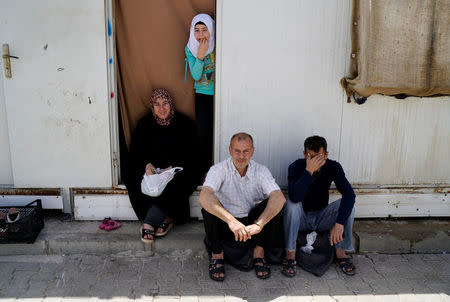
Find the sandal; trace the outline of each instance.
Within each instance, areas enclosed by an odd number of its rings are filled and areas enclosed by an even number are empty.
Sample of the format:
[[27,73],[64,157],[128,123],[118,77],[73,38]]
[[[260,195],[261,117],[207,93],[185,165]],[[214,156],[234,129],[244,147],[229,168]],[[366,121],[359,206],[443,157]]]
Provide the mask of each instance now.
[[16,208],[11,208],[8,210],[7,217],[7,222],[9,223],[13,223],[19,220],[20,216],[20,213],[18,209]]
[[158,226],[157,231],[160,227],[163,231],[164,232],[157,232],[156,231],[155,236],[160,237],[162,237],[166,235],[172,228],[174,224],[173,222],[168,223],[164,222]]
[[[271,271],[269,265],[267,265],[266,260],[263,258],[254,258],[253,261],[253,263],[256,275],[259,279],[266,279],[270,277],[271,273]],[[258,264],[262,264],[263,265],[258,265]],[[259,274],[259,273],[263,273],[264,274]]]
[[[208,269],[210,278],[215,281],[224,281],[224,277],[218,276],[216,275],[220,275],[222,272],[225,276],[225,272],[224,259],[212,259],[211,257]],[[217,266],[217,265],[221,265],[222,266]]]
[[110,220],[108,225],[104,227],[105,231],[109,231],[120,228],[122,224],[120,224],[122,223],[117,221],[111,220]]
[[[141,237],[141,241],[145,243],[150,243],[154,242],[155,234],[155,233],[154,229],[145,229],[142,225],[140,229]],[[152,239],[146,238],[144,237],[146,236],[150,236],[154,237]]]
[[355,275],[355,269],[356,269],[351,259],[352,258],[336,258],[336,261],[339,266],[343,272],[344,273],[349,276],[351,276]]
[[104,218],[104,219],[100,225],[99,226],[100,229],[105,229],[106,226],[108,226],[111,219],[111,217],[106,217],[108,218]]
[[296,266],[297,264],[295,259],[284,259],[282,263],[282,274],[283,274],[288,277],[294,277],[296,274]]

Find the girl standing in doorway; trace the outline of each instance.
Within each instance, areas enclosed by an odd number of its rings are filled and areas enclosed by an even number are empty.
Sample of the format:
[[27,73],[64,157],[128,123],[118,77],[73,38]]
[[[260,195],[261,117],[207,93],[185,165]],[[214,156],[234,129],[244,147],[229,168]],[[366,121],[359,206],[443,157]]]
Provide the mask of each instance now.
[[205,173],[212,164],[213,126],[214,96],[214,81],[215,61],[214,46],[215,48],[214,31],[214,21],[208,14],[198,14],[193,19],[191,23],[189,40],[185,48],[186,58],[185,81],[187,73],[187,64],[189,64],[190,73],[195,82],[194,84],[195,94],[195,112],[199,135],[201,143],[201,149],[204,150],[204,165]]

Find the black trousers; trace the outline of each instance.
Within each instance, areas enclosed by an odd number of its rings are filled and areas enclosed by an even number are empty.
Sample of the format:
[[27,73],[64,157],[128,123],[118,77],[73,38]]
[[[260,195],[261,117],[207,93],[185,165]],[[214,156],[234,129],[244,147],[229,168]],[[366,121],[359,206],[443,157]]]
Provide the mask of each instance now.
[[212,164],[213,144],[213,126],[214,104],[214,96],[196,93],[195,96],[195,108],[196,120],[198,129],[198,133],[200,142],[200,150],[203,150],[202,158],[202,165],[201,169],[206,172]]
[[[211,252],[215,254],[221,253],[223,249],[222,244],[223,241],[235,241],[235,237],[225,222],[219,218],[202,209],[202,211],[206,236],[206,241],[210,243]],[[255,235],[249,240],[241,245],[250,245],[250,247],[259,246],[263,247],[265,250],[271,248],[283,248],[284,243],[283,238],[282,215],[282,211],[281,211],[266,224],[261,232]],[[237,218],[236,219],[245,225],[253,224],[259,217],[266,207],[268,200],[267,198],[250,211],[247,217]]]
[[[173,218],[176,223],[183,223],[189,220],[190,216],[190,212],[189,197],[198,185],[192,180],[196,178],[190,174],[186,174],[186,169],[175,174],[174,178],[169,182],[160,196],[156,197],[147,196],[141,192],[141,182],[142,176],[139,175],[140,180],[135,180],[132,182],[126,183],[131,204],[139,220],[145,220],[146,217],[157,217],[150,214],[151,208],[154,205],[158,206],[163,213]],[[151,224],[150,221],[146,221],[153,226],[157,226],[161,223],[160,219],[152,219]]]

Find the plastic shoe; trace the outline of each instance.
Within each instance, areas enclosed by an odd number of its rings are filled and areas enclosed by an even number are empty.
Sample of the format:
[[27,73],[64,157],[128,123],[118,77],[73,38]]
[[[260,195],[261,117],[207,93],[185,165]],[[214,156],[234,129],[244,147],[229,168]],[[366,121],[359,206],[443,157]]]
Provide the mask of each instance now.
[[108,226],[110,221],[111,221],[111,217],[106,217],[108,218],[104,218],[104,219],[100,225],[99,226],[100,229],[105,229],[106,226]]
[[19,220],[20,218],[20,213],[18,209],[16,208],[11,208],[8,210],[7,217],[7,222],[9,223],[13,223]]
[[104,230],[109,231],[120,228],[122,224],[118,221],[110,220],[109,223],[109,225],[105,226]]

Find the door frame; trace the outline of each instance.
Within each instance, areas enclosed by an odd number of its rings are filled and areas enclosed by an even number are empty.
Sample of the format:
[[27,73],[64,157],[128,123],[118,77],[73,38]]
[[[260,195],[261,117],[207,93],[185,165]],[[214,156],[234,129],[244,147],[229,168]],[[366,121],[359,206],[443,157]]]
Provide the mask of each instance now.
[[109,103],[108,101],[109,113],[110,139],[111,143],[110,147],[111,153],[111,167],[112,174],[111,176],[113,189],[120,184],[120,156],[119,133],[119,115],[117,91],[117,77],[116,68],[117,64],[116,55],[115,32],[114,3],[113,0],[105,0],[105,31],[107,70]]
[[[4,72],[5,74],[3,63],[3,61],[0,57],[1,62],[0,65],[1,71],[0,78],[0,117],[3,119],[0,122],[4,125],[0,129],[0,136],[5,137],[1,141],[2,145],[4,142],[3,148],[5,148],[5,152],[4,156],[7,157],[5,162],[0,166],[2,170],[5,175],[9,175],[10,183],[2,183],[0,180],[0,188],[8,188],[13,187],[14,181],[12,170],[11,156],[9,138],[8,127],[8,123],[6,111],[6,100],[4,92]],[[5,173],[6,169],[8,172]]]

